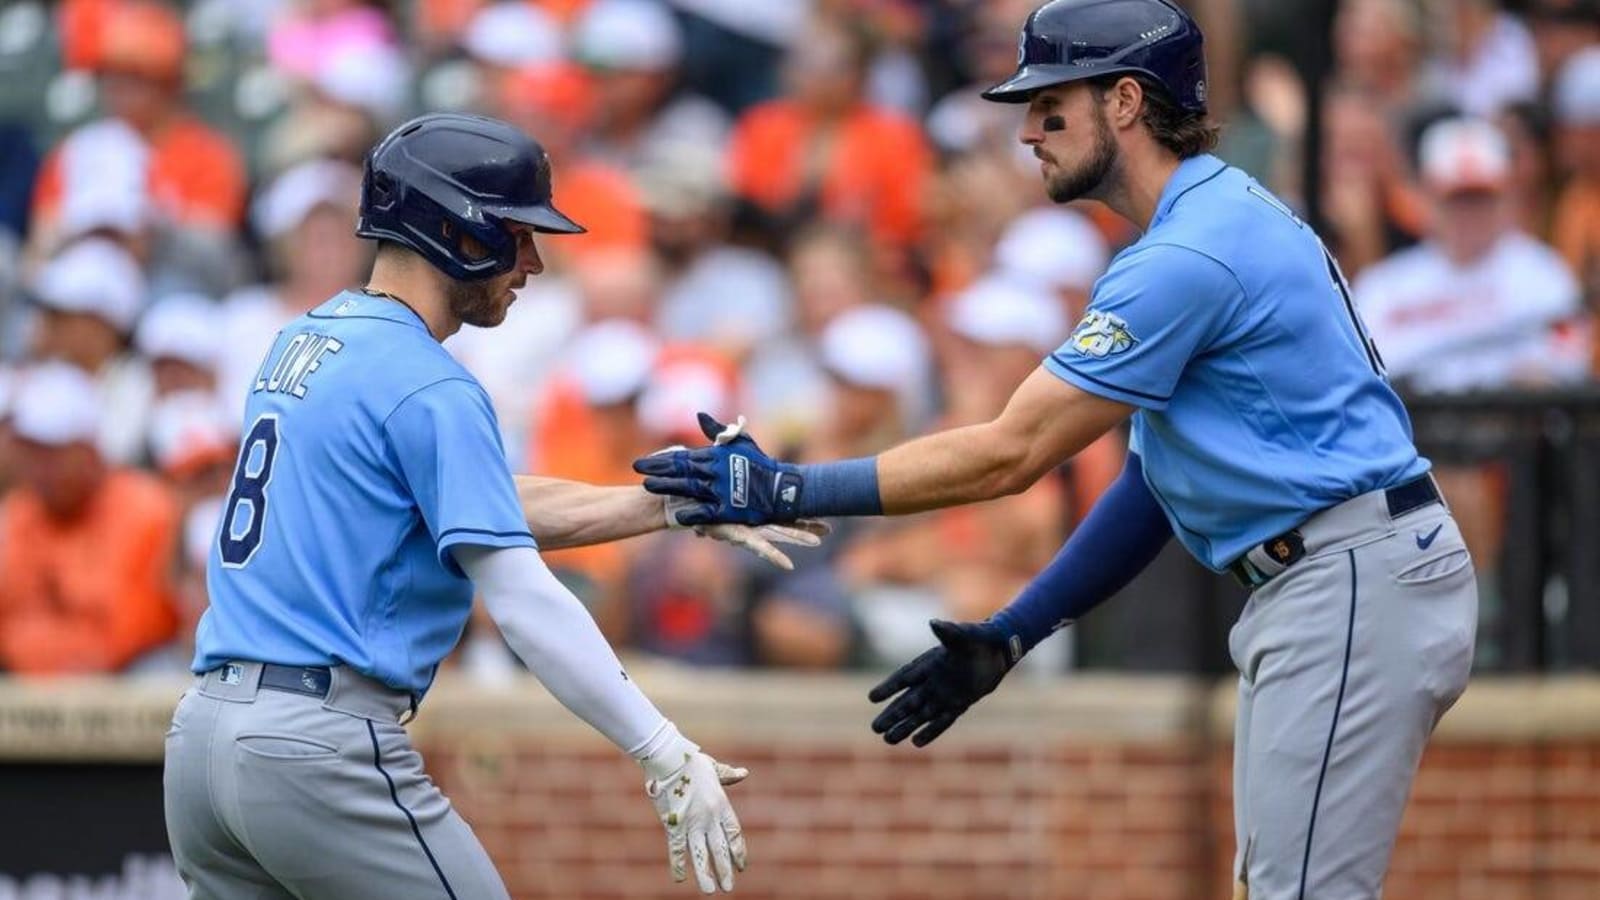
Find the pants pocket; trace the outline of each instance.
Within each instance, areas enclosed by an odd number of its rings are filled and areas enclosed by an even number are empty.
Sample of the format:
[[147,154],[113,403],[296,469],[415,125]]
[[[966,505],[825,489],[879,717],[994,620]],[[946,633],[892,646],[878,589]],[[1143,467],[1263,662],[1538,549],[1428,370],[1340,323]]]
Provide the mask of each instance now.
[[1396,574],[1395,578],[1399,583],[1407,585],[1418,585],[1440,580],[1448,577],[1471,564],[1470,555],[1466,549],[1457,547],[1437,556],[1416,561]]
[[338,747],[328,743],[296,734],[265,732],[240,733],[236,738],[236,744],[241,751],[252,756],[279,761],[313,761],[336,759],[340,753]]

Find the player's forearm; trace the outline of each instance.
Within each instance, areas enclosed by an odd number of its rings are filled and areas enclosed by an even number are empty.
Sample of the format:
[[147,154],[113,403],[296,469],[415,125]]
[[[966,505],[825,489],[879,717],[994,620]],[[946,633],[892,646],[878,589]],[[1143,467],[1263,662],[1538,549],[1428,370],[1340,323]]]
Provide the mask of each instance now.
[[608,542],[651,532],[665,527],[666,523],[662,500],[636,486],[603,486],[540,476],[519,475],[514,478],[525,518],[536,541],[542,549],[550,550]]
[[868,494],[882,514],[897,515],[993,499],[1025,490],[1046,472],[1070,458],[1131,413],[1127,405],[1078,390],[1041,368],[1020,386],[999,417],[987,423],[948,430],[919,438],[881,454],[868,474],[861,460],[798,467],[805,486],[798,506],[802,516],[860,515]]
[[1156,557],[1172,536],[1171,524],[1143,478],[1141,457],[1130,453],[1124,470],[1097,503],[1054,558],[1009,605],[994,615],[992,620],[1020,641],[1024,653],[1061,626],[1076,620],[1123,588]]
[[1026,448],[1006,441],[991,422],[932,434],[891,449],[878,458],[879,491],[885,514],[903,514],[988,500],[1023,491],[1041,476],[1048,465],[1027,458]]
[[533,549],[525,547],[489,548],[465,546],[454,549],[455,557],[483,597],[486,608],[515,653],[557,700],[625,751],[637,754],[660,730],[666,719],[626,675],[617,657],[582,604],[550,572]]

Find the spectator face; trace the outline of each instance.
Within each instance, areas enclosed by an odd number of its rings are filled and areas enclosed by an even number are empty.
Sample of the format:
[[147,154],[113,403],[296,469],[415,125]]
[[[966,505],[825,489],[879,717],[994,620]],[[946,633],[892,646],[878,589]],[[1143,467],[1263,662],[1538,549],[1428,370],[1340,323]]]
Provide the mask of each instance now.
[[899,401],[894,391],[854,385],[834,375],[832,418],[836,433],[847,438],[858,438],[881,433],[885,423],[899,421]]
[[151,368],[156,394],[160,398],[184,391],[210,392],[216,389],[215,378],[211,372],[183,360],[169,357],[163,357],[151,361]]
[[1325,176],[1331,181],[1351,177],[1377,177],[1389,173],[1394,167],[1396,152],[1393,138],[1379,108],[1363,92],[1347,91],[1330,95],[1325,114],[1324,149]]
[[1020,16],[1013,17],[1014,10],[1003,9],[1016,4],[999,4],[989,3],[976,13],[980,17],[970,35],[963,41],[962,48],[970,68],[979,84],[996,84],[1011,76],[1016,66],[1017,46],[1017,34],[1027,10],[1022,10]]
[[801,243],[793,251],[790,267],[802,326],[808,331],[816,333],[839,313],[866,302],[869,298],[869,264],[859,249],[849,245],[841,235],[823,234]]
[[353,210],[324,204],[313,208],[295,229],[282,240],[280,257],[288,282],[307,285],[314,294],[331,294],[360,282],[370,268],[370,245],[355,236]]
[[111,71],[104,74],[100,80],[101,95],[106,109],[111,115],[132,125],[136,130],[147,131],[158,125],[169,113],[174,103],[175,94],[171,87],[157,80],[137,74]]
[[1500,190],[1462,190],[1435,196],[1436,219],[1433,236],[1449,258],[1461,264],[1471,263],[1485,256],[1505,232],[1508,224],[1508,213],[1505,192]]
[[650,320],[655,307],[659,278],[653,260],[646,252],[629,249],[617,249],[593,253],[581,262],[576,271],[580,291],[583,297],[586,317],[592,322],[615,318],[641,322]]
[[785,78],[789,93],[796,101],[820,114],[835,115],[846,111],[859,100],[863,81],[863,61],[859,55],[859,49],[845,33],[835,28],[817,28],[799,38],[791,48],[785,63]]
[[1040,354],[1032,348],[1018,344],[991,345],[979,343],[964,339],[958,339],[969,350],[976,369],[993,383],[1002,402],[1040,365]]
[[59,520],[72,520],[84,512],[101,482],[104,473],[98,450],[85,442],[54,446],[18,438],[14,443],[19,480],[37,493],[50,516]]
[[1419,55],[1414,20],[1398,0],[1356,0],[1343,4],[1336,19],[1334,36],[1337,65],[1340,74],[1356,85],[1376,89],[1400,87],[1409,82]]
[[609,128],[632,126],[648,119],[672,84],[671,71],[620,70],[597,70],[595,81],[595,127],[603,131]]
[[123,343],[121,336],[114,326],[98,316],[89,313],[64,311],[45,308],[41,312],[34,343],[35,355],[41,358],[57,357],[69,362],[88,372],[96,372],[119,352]]

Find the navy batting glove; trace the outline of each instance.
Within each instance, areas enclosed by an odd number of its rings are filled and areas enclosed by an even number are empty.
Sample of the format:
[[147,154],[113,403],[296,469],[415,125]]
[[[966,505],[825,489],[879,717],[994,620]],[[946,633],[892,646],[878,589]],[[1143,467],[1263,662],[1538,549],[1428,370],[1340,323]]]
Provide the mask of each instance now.
[[1007,634],[993,621],[966,624],[933,619],[929,625],[940,643],[897,670],[870,691],[869,700],[875,704],[900,694],[872,721],[872,729],[890,744],[898,744],[910,735],[915,746],[924,747],[945,732],[971,705],[994,690],[1023,654],[1021,640]]
[[714,444],[704,447],[656,454],[634,460],[633,471],[645,476],[643,487],[652,493],[674,495],[700,501],[677,514],[679,523],[689,526],[723,523],[759,525],[775,522],[791,522],[800,517],[797,507],[805,484],[797,466],[773,460],[747,435],[739,432],[729,440],[726,426],[703,412],[698,417],[701,430]]

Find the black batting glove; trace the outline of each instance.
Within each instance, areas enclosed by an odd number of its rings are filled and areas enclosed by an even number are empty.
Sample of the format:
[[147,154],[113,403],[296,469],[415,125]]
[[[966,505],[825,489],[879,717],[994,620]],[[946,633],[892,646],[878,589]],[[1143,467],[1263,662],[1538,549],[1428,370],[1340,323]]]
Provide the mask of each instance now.
[[932,620],[929,625],[940,643],[894,672],[870,691],[869,700],[874,703],[896,697],[872,722],[872,729],[890,744],[898,744],[910,735],[915,746],[924,747],[946,731],[971,705],[994,690],[1021,656],[1021,644],[992,622],[968,623]]

